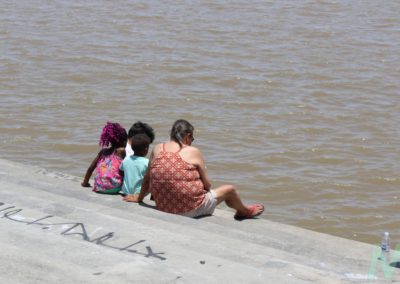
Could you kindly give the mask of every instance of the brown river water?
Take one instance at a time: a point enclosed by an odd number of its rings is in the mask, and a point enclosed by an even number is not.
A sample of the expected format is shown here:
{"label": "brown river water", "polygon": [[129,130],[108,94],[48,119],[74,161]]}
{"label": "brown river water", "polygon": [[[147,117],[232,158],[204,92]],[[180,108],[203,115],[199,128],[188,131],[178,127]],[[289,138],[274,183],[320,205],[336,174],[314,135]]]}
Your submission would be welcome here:
{"label": "brown river water", "polygon": [[364,242],[378,243],[384,231],[390,231],[394,245],[400,244],[400,8],[400,0],[333,1],[99,1],[33,0],[29,1],[0,1],[0,158],[20,162],[81,179],[98,150],[98,138],[105,121],[117,121],[127,128],[138,119],[148,123],[156,130],[156,143],[167,140],[171,125],[177,118],[186,118],[196,127],[195,144],[203,151],[210,176],[215,186],[227,183],[235,184],[246,202],[261,201],[267,206],[264,218]]}

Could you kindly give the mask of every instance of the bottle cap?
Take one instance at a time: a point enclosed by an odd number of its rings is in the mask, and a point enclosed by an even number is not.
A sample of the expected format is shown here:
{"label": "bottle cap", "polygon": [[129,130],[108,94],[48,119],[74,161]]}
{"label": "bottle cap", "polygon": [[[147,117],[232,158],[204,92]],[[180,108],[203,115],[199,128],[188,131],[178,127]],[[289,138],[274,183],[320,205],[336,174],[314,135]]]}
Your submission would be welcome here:
{"label": "bottle cap", "polygon": [[387,236],[389,235],[389,232],[384,232],[384,235]]}

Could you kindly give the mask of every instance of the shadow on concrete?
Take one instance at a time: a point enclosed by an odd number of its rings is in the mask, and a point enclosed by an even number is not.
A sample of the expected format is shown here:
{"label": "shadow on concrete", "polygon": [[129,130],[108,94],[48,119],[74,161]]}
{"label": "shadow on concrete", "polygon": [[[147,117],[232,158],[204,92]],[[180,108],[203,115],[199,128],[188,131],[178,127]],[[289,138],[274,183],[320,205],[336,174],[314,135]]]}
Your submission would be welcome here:
{"label": "shadow on concrete", "polygon": [[139,205],[145,207],[157,210],[155,205],[152,205],[142,202],[140,203],[139,204]]}
{"label": "shadow on concrete", "polygon": [[397,268],[400,268],[400,261],[396,261],[398,262],[394,262],[390,263],[390,266]]}
{"label": "shadow on concrete", "polygon": [[213,216],[211,215],[204,215],[202,216],[195,217],[192,219],[202,219],[207,218]]}

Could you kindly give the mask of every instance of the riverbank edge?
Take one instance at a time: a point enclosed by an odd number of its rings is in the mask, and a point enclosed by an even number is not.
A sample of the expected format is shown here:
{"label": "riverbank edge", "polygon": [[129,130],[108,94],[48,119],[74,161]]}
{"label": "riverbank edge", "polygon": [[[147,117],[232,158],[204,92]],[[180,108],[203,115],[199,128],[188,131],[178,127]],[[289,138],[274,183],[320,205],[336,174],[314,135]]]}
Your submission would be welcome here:
{"label": "riverbank edge", "polygon": [[[0,159],[1,198],[0,203],[0,227],[2,232],[0,240],[4,253],[0,265],[1,279],[15,279],[17,283],[50,283],[55,282],[68,283],[72,280],[78,283],[101,283],[120,282],[163,283],[174,282],[197,283],[201,280],[210,283],[228,282],[233,283],[262,283],[276,281],[280,283],[326,283],[399,281],[399,269],[386,265],[377,260],[377,247],[371,245],[307,230],[262,219],[247,220],[239,222],[234,220],[232,211],[217,209],[213,216],[199,219],[194,219],[163,213],[154,209],[154,204],[147,199],[144,205],[122,202],[120,196],[108,196],[92,193],[89,189],[81,187],[78,178]],[[104,259],[115,260],[115,265],[109,265],[107,271],[96,271],[104,266]],[[78,273],[71,279],[66,279],[64,273],[74,268]],[[77,257],[85,261],[77,268]]]}

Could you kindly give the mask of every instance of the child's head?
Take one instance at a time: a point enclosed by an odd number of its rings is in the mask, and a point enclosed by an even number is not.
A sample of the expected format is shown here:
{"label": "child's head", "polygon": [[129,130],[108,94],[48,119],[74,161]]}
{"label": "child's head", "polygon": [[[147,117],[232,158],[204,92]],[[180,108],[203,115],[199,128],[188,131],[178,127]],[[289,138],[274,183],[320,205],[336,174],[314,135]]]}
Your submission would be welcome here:
{"label": "child's head", "polygon": [[132,137],[132,142],[131,146],[136,156],[140,156],[142,157],[146,156],[148,152],[149,146],[151,143],[151,138],[149,137],[145,134],[141,133],[142,134],[137,134]]}
{"label": "child's head", "polygon": [[133,136],[134,136],[138,134],[146,134],[150,140],[150,144],[154,141],[155,137],[154,131],[152,127],[151,127],[146,123],[142,123],[141,121],[137,121],[137,122],[133,124],[128,133],[128,138],[130,141],[131,143]]}
{"label": "child's head", "polygon": [[127,135],[126,131],[119,123],[115,123],[107,122],[107,123],[104,127],[101,134],[99,144],[102,147],[108,147],[111,145],[112,148],[115,148],[124,147],[127,141]]}

